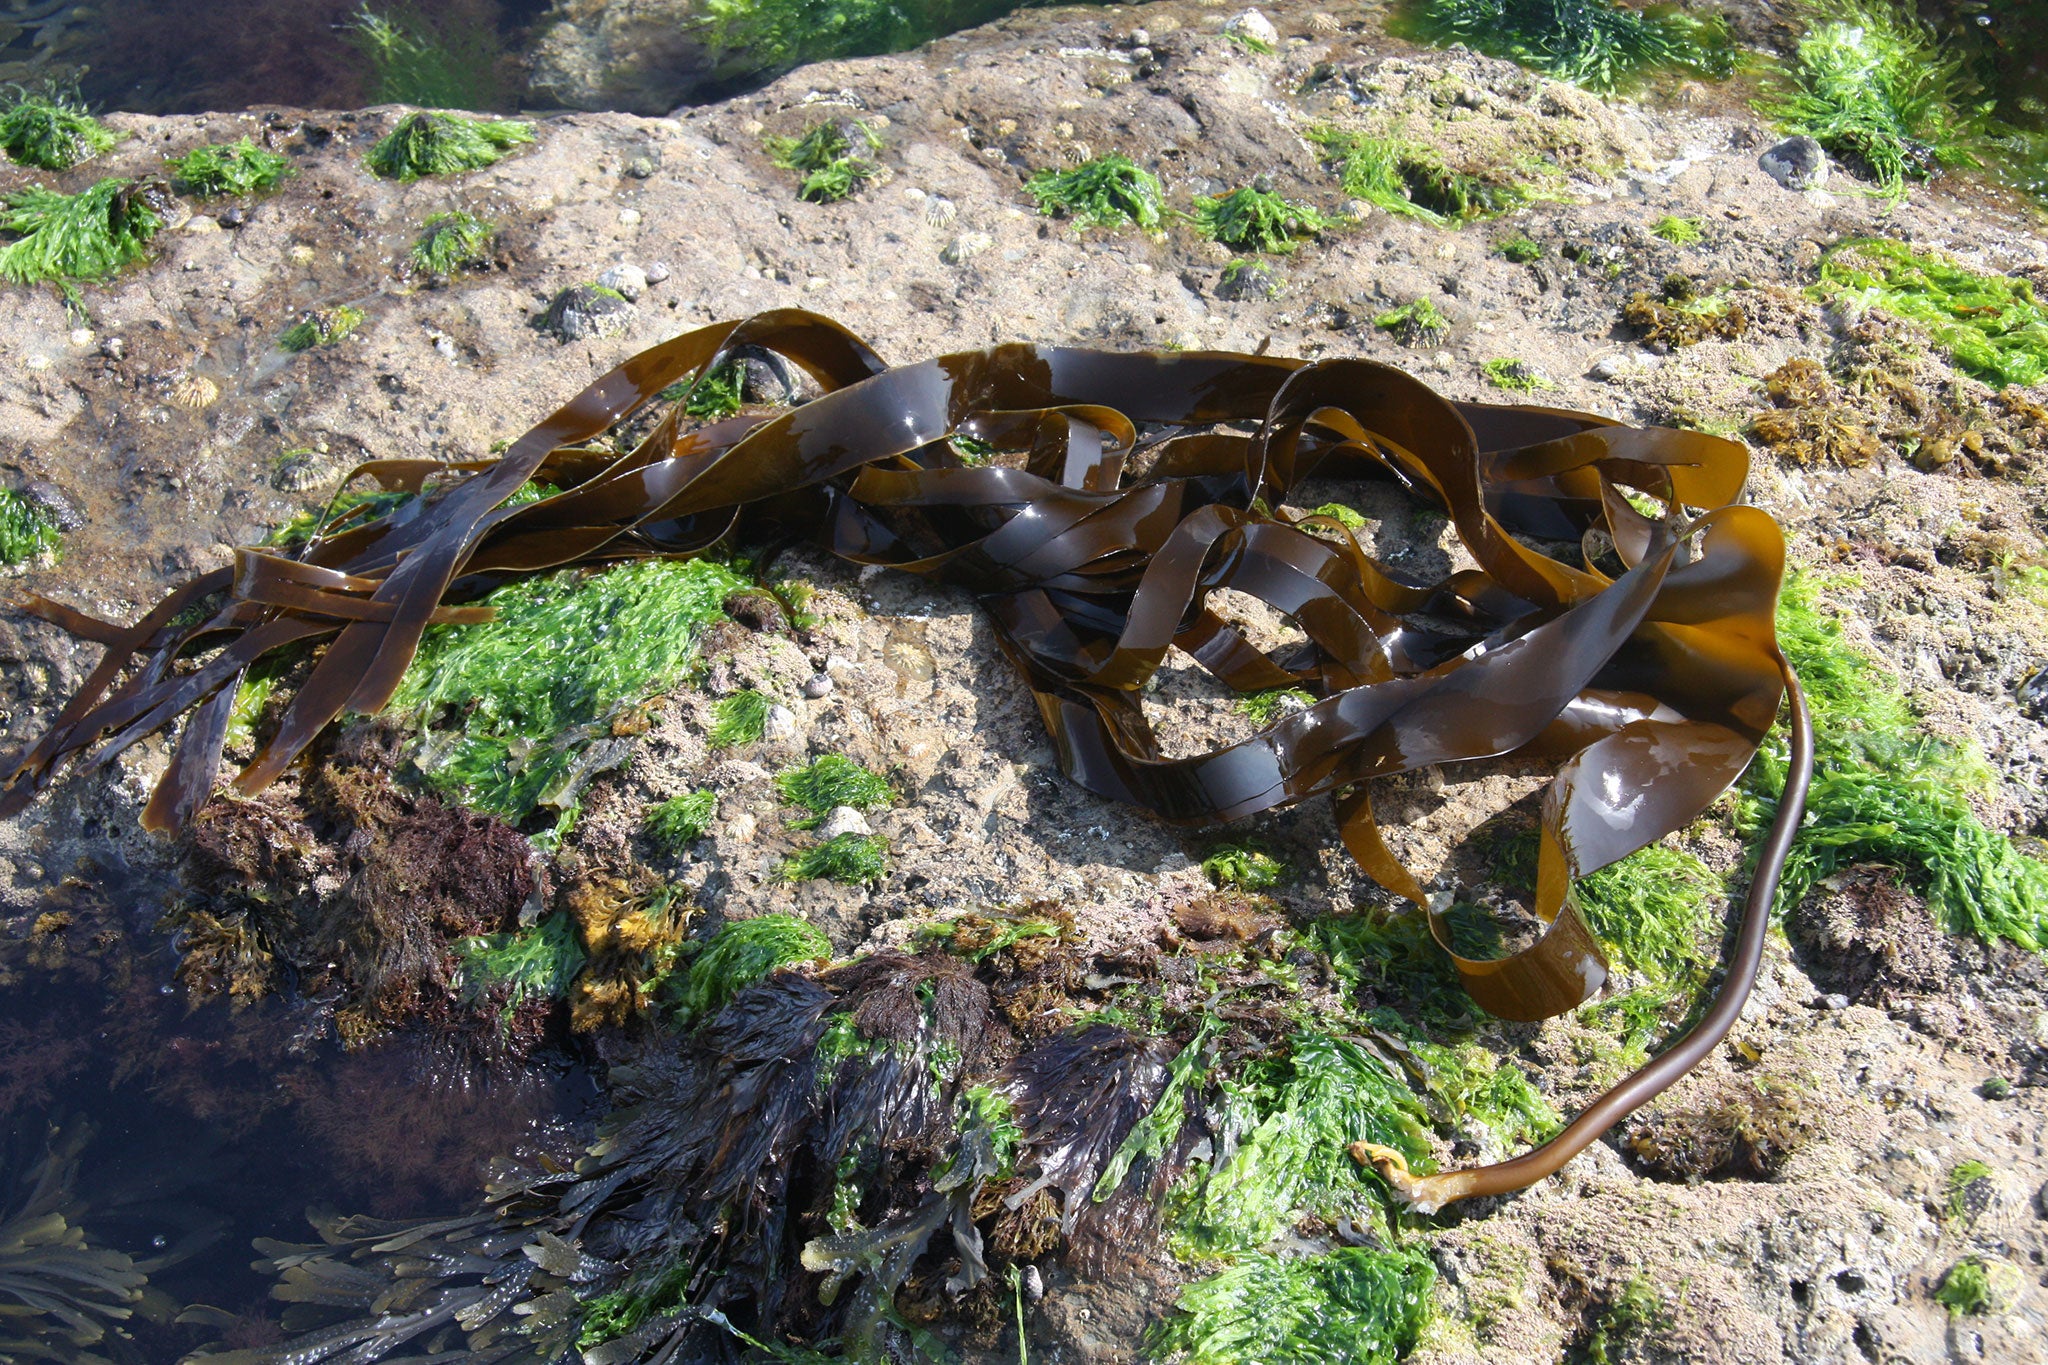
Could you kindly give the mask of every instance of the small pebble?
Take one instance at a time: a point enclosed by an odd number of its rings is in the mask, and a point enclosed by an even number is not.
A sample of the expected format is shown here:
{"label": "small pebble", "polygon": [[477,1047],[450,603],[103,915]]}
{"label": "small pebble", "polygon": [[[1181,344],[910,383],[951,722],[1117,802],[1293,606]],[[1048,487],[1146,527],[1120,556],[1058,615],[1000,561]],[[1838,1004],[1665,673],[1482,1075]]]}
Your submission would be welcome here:
{"label": "small pebble", "polygon": [[125,358],[125,340],[118,336],[112,336],[102,342],[100,348],[101,353],[108,358],[118,361]]}
{"label": "small pebble", "polygon": [[1608,355],[1595,362],[1588,372],[1589,377],[1602,382],[1614,382],[1627,372],[1629,363],[1626,357],[1619,355]]}
{"label": "small pebble", "polygon": [[816,699],[830,695],[835,689],[835,683],[828,674],[819,673],[807,680],[803,686],[803,693],[807,698]]}
{"label": "small pebble", "polygon": [[763,728],[763,738],[773,743],[794,738],[797,732],[797,718],[790,708],[779,704],[770,708],[765,718]]}
{"label": "small pebble", "polygon": [[859,810],[850,806],[839,806],[831,809],[819,825],[817,831],[819,838],[827,841],[845,834],[854,834],[865,837],[873,833],[870,824]]}
{"label": "small pebble", "polygon": [[243,208],[236,206],[225,210],[217,216],[217,221],[223,229],[238,229],[247,222],[247,214]]}
{"label": "small pebble", "polygon": [[1257,8],[1245,10],[1227,21],[1224,27],[1226,32],[1241,34],[1245,37],[1268,47],[1276,46],[1279,39],[1277,30],[1270,20]]}
{"label": "small pebble", "polygon": [[1850,1001],[1846,995],[1839,993],[1830,993],[1823,996],[1822,1001],[1823,1008],[1830,1011],[1838,1011],[1848,1008]]}
{"label": "small pebble", "polygon": [[634,226],[640,224],[642,216],[639,211],[632,209],[624,209],[619,213],[617,221],[621,226]]}
{"label": "small pebble", "polygon": [[665,281],[671,277],[672,271],[668,263],[664,261],[658,260],[649,263],[644,269],[644,275],[648,284],[658,284]]}

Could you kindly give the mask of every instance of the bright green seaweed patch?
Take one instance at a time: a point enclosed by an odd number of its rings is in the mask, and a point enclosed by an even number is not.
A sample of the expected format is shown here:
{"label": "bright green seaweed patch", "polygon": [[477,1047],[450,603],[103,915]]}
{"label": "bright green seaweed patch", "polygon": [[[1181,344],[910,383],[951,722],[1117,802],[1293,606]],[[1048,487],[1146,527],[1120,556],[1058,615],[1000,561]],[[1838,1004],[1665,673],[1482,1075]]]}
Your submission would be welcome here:
{"label": "bright green seaweed patch", "polygon": [[501,987],[505,990],[505,1008],[509,1011],[535,1001],[563,998],[587,958],[568,915],[555,913],[526,930],[461,939],[454,947],[467,989],[474,999]]}
{"label": "bright green seaweed patch", "polygon": [[797,963],[829,959],[832,955],[831,943],[810,923],[789,914],[772,914],[727,923],[692,957],[677,1000],[678,1015],[686,1021],[702,1019],[722,1008],[738,992],[758,982],[777,969]]}
{"label": "bright green seaweed patch", "polygon": [[466,211],[455,210],[436,214],[426,218],[421,234],[408,253],[408,263],[418,273],[435,277],[449,277],[461,269],[486,260],[496,229],[492,223]]}
{"label": "bright green seaweed patch", "polygon": [[409,7],[394,15],[376,13],[365,4],[344,33],[370,65],[369,104],[407,104],[446,109],[487,109],[500,107],[508,96],[499,62],[502,48],[490,23],[464,19],[456,15],[441,15],[430,21]]}
{"label": "bright green seaweed patch", "polygon": [[1908,179],[1924,179],[1942,165],[1976,165],[1983,147],[1987,106],[1976,103],[1977,86],[1964,74],[1962,57],[1945,50],[1930,26],[1887,0],[1819,0],[1804,7],[1807,29],[1798,46],[1789,79],[1778,79],[1759,102],[1759,108],[1790,132],[1810,135],[1830,151],[1864,164],[1885,195],[1902,195]]}
{"label": "bright green seaweed patch", "polygon": [[1185,1365],[1331,1365],[1389,1365],[1412,1351],[1430,1314],[1436,1270],[1426,1253],[1418,1249],[1379,1250],[1365,1247],[1346,1247],[1312,1256],[1249,1255],[1220,1273],[1183,1288],[1178,1299],[1179,1314],[1163,1323],[1157,1338],[1166,1351],[1184,1352]]}
{"label": "bright green seaweed patch", "polygon": [[363,311],[351,305],[344,304],[309,312],[279,336],[277,344],[282,351],[297,353],[316,348],[338,344],[356,331],[366,318]]}
{"label": "bright green seaweed patch", "polygon": [[1134,1125],[1104,1167],[1090,1194],[1095,1202],[1107,1201],[1116,1191],[1136,1162],[1157,1162],[1175,1142],[1185,1122],[1189,1094],[1198,1094],[1208,1078],[1213,1040],[1225,1028],[1221,1018],[1204,1016],[1191,1039],[1168,1065],[1166,1081],[1151,1109]]}
{"label": "bright green seaweed patch", "polygon": [[789,857],[783,865],[781,876],[791,882],[827,879],[850,885],[865,885],[879,881],[886,874],[888,845],[886,838],[847,832],[804,849]]}
{"label": "bright green seaweed patch", "polygon": [[1284,866],[1268,852],[1251,844],[1225,844],[1214,849],[1201,863],[1202,870],[1215,885],[1248,891],[1263,891],[1279,884],[1284,872]]}
{"label": "bright green seaweed patch", "polygon": [[258,146],[246,135],[232,143],[203,145],[165,162],[179,190],[205,197],[243,196],[270,190],[294,172],[287,157]]}
{"label": "bright green seaweed patch", "polygon": [[42,505],[14,490],[0,490],[0,564],[13,566],[58,550],[61,540],[60,528]]}
{"label": "bright green seaweed patch", "polygon": [[1725,77],[1734,70],[1735,48],[1727,22],[1662,6],[1643,10],[1622,7],[1611,0],[1412,0],[1399,26],[1427,41],[1443,45],[1459,44],[1595,89],[1609,92],[1653,70],[1681,70],[1716,78]]}
{"label": "bright green seaweed patch", "polygon": [[1541,258],[1544,250],[1542,246],[1525,234],[1518,234],[1498,242],[1496,250],[1504,259],[1517,264],[1530,264]]}
{"label": "bright green seaweed patch", "polygon": [[2035,297],[2030,283],[2021,277],[1978,274],[1936,253],[1918,252],[1897,241],[1865,237],[1840,244],[1823,259],[1815,295],[1889,313],[1922,324],[1963,370],[1992,384],[2033,385],[2048,377],[2048,313]]}
{"label": "bright green seaweed patch", "polygon": [[652,807],[645,816],[647,834],[668,853],[678,854],[707,833],[716,815],[716,795],[708,788],[673,797]]}
{"label": "bright green seaweed patch", "polygon": [[[1262,728],[1293,712],[1312,704],[1315,698],[1298,688],[1275,688],[1245,695],[1236,702],[1237,710]],[[1363,525],[1363,519],[1358,517],[1358,525]],[[1318,514],[1325,514],[1322,509],[1317,509]]]}
{"label": "bright green seaweed patch", "polygon": [[[1778,642],[1804,683],[1816,733],[1816,772],[1800,834],[1779,884],[1779,909],[1796,906],[1819,881],[1853,862],[1899,865],[1943,926],[1984,939],[2003,938],[2035,951],[2048,948],[2048,864],[2019,853],[2009,839],[1982,824],[1966,796],[1995,780],[1980,754],[1951,747],[1923,731],[1891,674],[1843,640],[1839,622],[1821,612],[1815,585],[1807,575],[1789,576],[1778,612]],[[1786,752],[1776,737],[1761,750],[1744,783],[1749,798],[1740,811],[1743,825],[1753,832],[1769,820],[1785,776]]]}
{"label": "bright green seaweed patch", "polygon": [[828,754],[801,768],[780,774],[775,781],[784,800],[811,812],[811,819],[796,822],[798,828],[809,827],[835,807],[848,806],[863,810],[887,804],[894,799],[894,791],[885,777],[841,755]]}
{"label": "bright green seaweed patch", "polygon": [[1194,201],[1194,220],[1200,233],[1234,250],[1285,254],[1293,251],[1302,239],[1316,236],[1336,226],[1339,221],[1312,208],[1289,200],[1257,185],[1250,185],[1220,197],[1197,197]]}
{"label": "bright green seaweed patch", "polygon": [[1621,1291],[1599,1316],[1578,1358],[1588,1365],[1613,1365],[1618,1358],[1637,1359],[1638,1355],[1629,1349],[1643,1343],[1669,1321],[1662,1297],[1647,1276],[1636,1275],[1626,1282]]}
{"label": "bright green seaweed patch", "polygon": [[1536,370],[1525,361],[1517,358],[1497,358],[1483,362],[1482,370],[1488,381],[1495,386],[1513,392],[1525,393],[1555,388],[1556,384]]}
{"label": "bright green seaweed patch", "polygon": [[1133,224],[1144,230],[1157,230],[1164,222],[1163,188],[1157,176],[1119,153],[1111,153],[1066,170],[1040,170],[1024,186],[1043,214],[1065,216],[1083,227],[1113,228]]}
{"label": "bright green seaweed patch", "polygon": [[1666,214],[1650,227],[1650,233],[1673,245],[1691,245],[1699,243],[1703,237],[1703,219],[1699,217],[1683,217]]}
{"label": "bright green seaweed patch", "polygon": [[1436,153],[1425,147],[1324,124],[1309,128],[1305,136],[1332,162],[1345,192],[1394,214],[1415,217],[1434,226],[1447,227],[1504,212],[1528,200],[1528,190],[1448,168]]}
{"label": "bright green seaweed patch", "polygon": [[408,182],[426,176],[453,174],[488,167],[504,157],[514,147],[535,141],[532,124],[520,121],[475,119],[451,114],[422,111],[406,116],[391,133],[374,145],[364,160],[367,167],[376,176]]}
{"label": "bright green seaweed patch", "polygon": [[33,93],[16,88],[11,102],[0,114],[0,150],[16,163],[48,171],[63,171],[110,149],[120,139],[71,99],[55,92]]}
{"label": "bright green seaweed patch", "polygon": [[1175,1190],[1168,1206],[1173,1250],[1184,1259],[1263,1250],[1308,1214],[1332,1225],[1341,1217],[1370,1226],[1381,1218],[1379,1177],[1362,1168],[1348,1155],[1349,1144],[1362,1141],[1399,1149],[1417,1169],[1428,1169],[1429,1151],[1422,1106],[1399,1073],[1359,1042],[1306,1029],[1295,1034],[1284,1058],[1255,1060],[1222,1086],[1227,1129],[1243,1136],[1229,1159],[1216,1169],[1197,1167]]}
{"label": "bright green seaweed patch", "polygon": [[763,142],[773,165],[799,173],[799,199],[823,203],[844,200],[881,171],[874,162],[856,154],[856,142],[870,152],[879,150],[883,141],[866,123],[829,121],[814,126],[800,138],[770,137]]}
{"label": "bright green seaweed patch", "polygon": [[68,195],[32,185],[9,193],[0,212],[0,230],[17,238],[0,246],[0,277],[22,284],[103,280],[149,256],[149,244],[164,224],[160,215],[134,182],[109,178],[80,193]]}
{"label": "bright green seaweed patch", "polygon": [[566,801],[584,753],[612,714],[680,678],[696,659],[699,632],[719,618],[724,597],[748,584],[724,565],[707,560],[630,563],[593,576],[564,571],[508,585],[484,599],[498,614],[489,624],[430,628],[392,703],[392,710],[425,731],[417,765],[433,785],[473,806],[517,822],[538,806]]}
{"label": "bright green seaweed patch", "polygon": [[707,739],[713,747],[727,747],[756,742],[764,736],[768,716],[774,705],[773,699],[758,690],[745,689],[720,700],[714,707],[714,720]]}
{"label": "bright green seaweed patch", "polygon": [[1953,1317],[1982,1315],[1992,1305],[1993,1293],[1987,1264],[1981,1257],[1969,1256],[1959,1261],[1948,1270],[1932,1295]]}
{"label": "bright green seaweed patch", "polygon": [[1450,322],[1433,301],[1427,298],[1418,298],[1410,302],[1381,312],[1372,319],[1376,329],[1390,333],[1403,344],[1411,346],[1432,345],[1442,340],[1449,332]]}
{"label": "bright green seaweed patch", "polygon": [[1313,515],[1328,517],[1338,522],[1347,530],[1355,532],[1365,527],[1367,519],[1354,509],[1344,504],[1332,502],[1320,505],[1312,510]]}
{"label": "bright green seaweed patch", "polygon": [[738,413],[744,404],[744,370],[738,362],[728,359],[715,364],[692,386],[686,383],[672,386],[661,394],[664,401],[683,401],[685,415],[698,420],[714,420]]}

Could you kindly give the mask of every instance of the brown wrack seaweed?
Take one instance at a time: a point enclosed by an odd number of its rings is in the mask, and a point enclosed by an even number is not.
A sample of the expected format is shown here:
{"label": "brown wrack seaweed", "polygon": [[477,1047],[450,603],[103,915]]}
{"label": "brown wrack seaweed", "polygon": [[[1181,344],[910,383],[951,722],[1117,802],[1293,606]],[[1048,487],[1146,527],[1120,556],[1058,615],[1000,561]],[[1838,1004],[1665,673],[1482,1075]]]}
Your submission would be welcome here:
{"label": "brown wrack seaweed", "polygon": [[[1772,630],[1785,546],[1770,517],[1738,502],[1748,469],[1741,446],[1697,432],[1634,428],[1568,410],[1448,402],[1405,373],[1373,362],[1212,353],[1132,354],[1010,344],[894,368],[829,319],[787,309],[699,329],[633,357],[468,476],[289,554],[259,547],[173,593],[135,627],[114,626],[39,596],[27,608],[107,648],[103,661],[9,776],[0,814],[20,809],[70,760],[98,765],[189,713],[144,823],[166,832],[189,826],[212,792],[237,681],[273,651],[312,646],[318,658],[234,787],[248,797],[274,783],[340,715],[383,708],[429,624],[483,619],[474,599],[511,578],[556,567],[704,553],[734,537],[814,536],[846,559],[929,575],[974,591],[1033,691],[1067,773],[1090,789],[1195,828],[1330,794],[1346,846],[1374,879],[1415,904],[1450,951],[1434,905],[1377,833],[1370,779],[1428,765],[1512,755],[1561,761],[1543,808],[1535,906],[1545,931],[1529,948],[1495,961],[1452,956],[1474,1000],[1506,1019],[1542,1019],[1598,991],[1606,964],[1571,900],[1571,882],[1661,838],[1700,814],[1742,771],[1792,691],[1794,775],[1760,859],[1725,992],[1694,1031],[1533,1154],[1484,1170],[1417,1178],[1387,1149],[1361,1149],[1418,1208],[1519,1187],[1549,1172],[1690,1067],[1726,1033],[1756,971],[1771,891],[1802,802],[1807,728]],[[1337,521],[1273,511],[1310,475],[1386,478],[1446,512],[1476,565],[1428,583],[1373,561]],[[1165,758],[1138,703],[1143,684],[1176,646],[1238,692],[1297,687],[1315,700],[1239,743],[1188,758]],[[823,394],[784,413],[687,422],[687,391],[622,455],[592,441],[744,346],[770,351],[810,375]],[[719,1153],[694,1153],[661,1176],[678,1199],[740,1199],[749,1213],[718,1236],[749,1238],[777,1204]],[[1225,587],[1256,596],[1301,625],[1304,645],[1262,654],[1206,602]],[[961,1174],[908,1216],[954,1232],[967,1275],[973,1175]],[[387,459],[358,471],[388,489],[420,492],[446,465]],[[1090,1053],[1089,1071],[1146,1065],[1085,1034],[1041,1043]],[[886,1281],[907,1252],[877,1245],[847,1255]],[[764,1093],[759,1140],[776,1142],[797,1113]],[[967,468],[952,438],[991,446],[1002,458]],[[932,1131],[911,1115],[891,1132],[913,1146]],[[512,500],[530,480],[561,490],[536,502]],[[1033,1083],[1012,1071],[1006,1091],[1024,1108]],[[808,1009],[827,1010],[834,990],[818,978]],[[1663,503],[1659,515],[1639,511],[1625,489]],[[1578,542],[1576,556],[1535,547]]]}

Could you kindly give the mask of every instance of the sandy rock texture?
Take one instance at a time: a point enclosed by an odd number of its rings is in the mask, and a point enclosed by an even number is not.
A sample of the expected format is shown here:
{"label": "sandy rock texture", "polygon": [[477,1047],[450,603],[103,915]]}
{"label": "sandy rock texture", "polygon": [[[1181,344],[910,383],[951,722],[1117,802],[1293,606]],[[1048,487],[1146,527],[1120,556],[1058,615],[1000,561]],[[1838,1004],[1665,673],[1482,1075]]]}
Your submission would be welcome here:
{"label": "sandy rock texture", "polygon": [[[361,156],[401,109],[112,119],[128,139],[62,185],[154,172],[162,156],[249,133],[289,152],[298,175],[224,226],[228,203],[192,203],[148,266],[83,295],[83,317],[50,291],[0,292],[0,479],[54,488],[83,517],[58,562],[23,568],[12,583],[119,620],[325,496],[356,462],[375,457],[480,458],[634,350],[706,322],[792,306],[832,315],[897,361],[1004,341],[1361,355],[1410,367],[1453,398],[1503,401],[1483,364],[1516,358],[1546,384],[1536,401],[1735,434],[1769,404],[1761,381],[1789,360],[1899,342],[1898,373],[1920,377],[1990,454],[1923,471],[1902,422],[1873,416],[1874,457],[1857,468],[1800,465],[1757,447],[1752,496],[1784,522],[1796,560],[1842,580],[1851,637],[1887,664],[1939,734],[1979,740],[2005,782],[1981,814],[2037,849],[2048,818],[2048,724],[2021,694],[2048,661],[2048,618],[2006,571],[2043,553],[2043,431],[1907,335],[1825,309],[1802,294],[1825,247],[1870,231],[1949,251],[1982,270],[2048,275],[2038,222],[2016,206],[1925,189],[1895,207],[1857,192],[1840,168],[1820,189],[1788,191],[1758,161],[1780,138],[1714,89],[1680,85],[1647,102],[1608,101],[1468,52],[1417,51],[1301,4],[1268,5],[1279,52],[1252,56],[1222,36],[1227,9],[1165,0],[1109,10],[1034,10],[899,56],[813,65],[746,96],[664,117],[579,112],[541,119],[537,144],[480,173],[401,185],[371,178]],[[1668,1315],[1627,1359],[1752,1363],[2048,1360],[2046,975],[2033,955],[1943,938],[1912,895],[1845,880],[1797,912],[1733,1041],[1649,1116],[1672,1123],[1763,1085],[1796,1095],[1812,1133],[1772,1179],[1669,1184],[1641,1173],[1617,1136],[1526,1196],[1457,1209],[1435,1239],[1440,1317],[1419,1358],[1439,1364],[1563,1359],[1632,1275],[1654,1280]],[[718,794],[718,824],[692,855],[654,864],[719,916],[801,913],[845,951],[901,942],[941,911],[1056,897],[1103,956],[1155,946],[1175,907],[1201,894],[1203,841],[1089,795],[1062,778],[1034,707],[965,594],[796,550],[777,569],[819,585],[809,645],[766,635],[737,643],[708,685],[658,705],[629,770],[598,779],[576,838],[583,856],[634,852],[645,805],[702,786]],[[1085,231],[1039,214],[1021,186],[1033,171],[1113,151],[1159,170],[1173,208],[1264,176],[1281,193],[1354,220],[1275,263],[1276,292],[1225,290],[1230,254],[1176,219],[1161,233]],[[170,865],[133,819],[164,750],[149,744],[0,829],[0,908],[14,927],[67,875],[160,886]],[[1302,133],[1323,118],[1423,141],[1453,162],[1538,165],[1547,197],[1493,221],[1445,229],[1348,201]],[[896,773],[908,799],[865,818],[892,846],[889,876],[870,893],[776,876],[790,848],[772,773],[829,751]],[[31,737],[97,654],[12,610],[0,614],[0,705],[9,742]],[[844,203],[804,203],[762,139],[853,116],[880,134],[880,176]],[[1278,896],[1299,917],[1385,898],[1350,866],[1320,805],[1257,822],[1299,874]],[[1620,309],[1676,271],[1728,290],[1752,318],[1740,336],[1647,348]],[[1419,862],[1526,789],[1503,777],[1431,783],[1418,775],[1390,803]],[[461,206],[501,225],[490,265],[438,286],[407,278],[400,261],[427,215]],[[1049,1361],[1137,1360],[1137,1341],[1056,1288],[1034,1309]],[[1566,1110],[1599,1089],[1564,1023],[1501,1032],[1502,1044]],[[615,328],[565,340],[537,325],[558,294],[625,265],[647,279]],[[790,700],[786,732],[739,759],[704,740],[718,695],[752,685]],[[1944,1271],[1967,1253],[2017,1264],[2023,1288],[1996,1313],[1952,1320],[1930,1297]],[[1190,749],[1245,728],[1191,670],[1172,670],[1150,702]],[[1382,555],[1442,568],[1442,524],[1389,505],[1372,534]],[[343,344],[287,356],[275,339],[306,310],[346,303],[367,319]],[[1372,320],[1419,297],[1435,302],[1449,330],[1411,346]],[[1946,1173],[1968,1157],[1995,1170],[1979,1206],[1952,1211]],[[1664,214],[1701,219],[1702,241],[1675,246],[1648,231]],[[1504,260],[1495,244],[1520,233],[1545,248],[1531,265]],[[562,67],[604,62],[563,37]],[[6,168],[0,189],[47,178]]]}

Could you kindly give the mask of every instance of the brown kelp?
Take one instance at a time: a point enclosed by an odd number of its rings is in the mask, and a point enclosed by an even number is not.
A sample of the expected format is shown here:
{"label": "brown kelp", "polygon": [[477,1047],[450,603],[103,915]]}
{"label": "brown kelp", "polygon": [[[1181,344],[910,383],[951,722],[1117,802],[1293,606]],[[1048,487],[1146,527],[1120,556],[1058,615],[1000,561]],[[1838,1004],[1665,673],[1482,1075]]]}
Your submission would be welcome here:
{"label": "brown kelp", "polygon": [[[171,594],[136,626],[116,626],[39,596],[28,609],[106,648],[105,658],[8,777],[0,814],[21,808],[71,759],[100,763],[191,713],[143,819],[154,830],[182,828],[212,792],[238,681],[254,663],[287,646],[316,647],[319,656],[235,786],[246,795],[266,788],[344,712],[375,713],[391,700],[428,624],[480,620],[476,599],[510,579],[564,566],[701,555],[732,538],[811,534],[844,558],[929,575],[975,592],[1035,697],[1066,771],[1085,787],[1195,828],[1330,794],[1347,848],[1371,876],[1424,911],[1448,953],[1449,926],[1375,826],[1369,779],[1425,766],[1506,757],[1561,760],[1543,807],[1534,904],[1545,933],[1510,957],[1454,960],[1473,999],[1498,1016],[1535,1020],[1578,1005],[1601,987],[1606,965],[1570,894],[1571,882],[1661,838],[1700,814],[1747,766],[1789,690],[1772,623],[1785,546],[1770,517],[1737,501],[1748,471],[1742,446],[1698,432],[1633,428],[1562,409],[1452,402],[1386,364],[1207,352],[1151,354],[1009,344],[891,368],[862,340],[818,315],[784,309],[683,334],[625,361],[489,462],[372,461],[358,475],[420,497],[291,552],[256,546]],[[1805,727],[1793,687],[1794,762],[1745,915],[1742,949],[1722,998],[1686,1039],[1521,1163],[1411,1183],[1392,1151],[1367,1150],[1420,1205],[1518,1186],[1549,1171],[1692,1065],[1723,1035],[1754,977],[1770,895],[1803,798]],[[1338,519],[1286,512],[1289,490],[1308,476],[1386,478],[1446,512],[1476,566],[1429,583],[1372,560]],[[1142,687],[1176,646],[1239,693],[1296,687],[1313,699],[1248,739],[1193,757],[1166,758],[1139,704]],[[823,395],[789,410],[691,422],[686,386],[626,454],[588,443],[745,346],[776,353],[812,376]],[[1305,643],[1264,654],[1209,601],[1222,588],[1250,594],[1299,623]],[[965,466],[953,438],[985,443],[996,458]],[[532,480],[558,491],[535,501],[514,498]]]}

